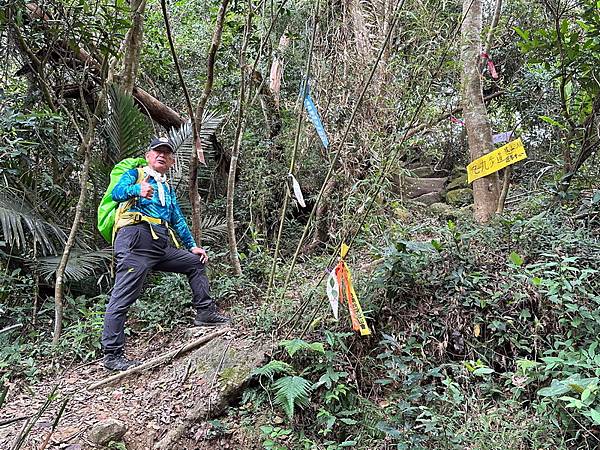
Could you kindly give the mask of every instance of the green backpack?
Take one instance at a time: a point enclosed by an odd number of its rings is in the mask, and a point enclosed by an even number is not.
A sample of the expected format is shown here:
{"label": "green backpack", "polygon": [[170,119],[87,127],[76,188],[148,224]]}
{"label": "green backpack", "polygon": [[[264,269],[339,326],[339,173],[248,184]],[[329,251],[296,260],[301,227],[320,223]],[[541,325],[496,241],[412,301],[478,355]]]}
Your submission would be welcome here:
{"label": "green backpack", "polygon": [[[112,191],[125,172],[132,169],[145,166],[147,163],[144,158],[128,158],[121,161],[114,166],[110,173],[110,182],[99,205],[97,215],[97,227],[100,232],[106,241],[112,244],[113,238],[113,230],[119,204],[112,199]],[[140,177],[143,176],[143,172],[139,169],[137,184],[141,181]],[[131,205],[121,209],[125,210],[129,209]]]}

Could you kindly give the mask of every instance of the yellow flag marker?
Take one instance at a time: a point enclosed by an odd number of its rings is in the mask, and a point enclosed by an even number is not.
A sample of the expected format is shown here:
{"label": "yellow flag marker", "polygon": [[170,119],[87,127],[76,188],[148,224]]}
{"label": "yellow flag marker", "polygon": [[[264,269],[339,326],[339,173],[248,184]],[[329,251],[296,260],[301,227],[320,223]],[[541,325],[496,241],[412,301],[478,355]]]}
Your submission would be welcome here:
{"label": "yellow flag marker", "polygon": [[353,286],[351,274],[349,269],[344,260],[349,248],[344,242],[341,247],[341,257],[340,261],[332,273],[336,273],[335,274],[339,291],[339,299],[346,299],[351,319],[353,330],[358,331],[363,336],[372,334],[369,328],[361,306]]}
{"label": "yellow flag marker", "polygon": [[468,182],[471,183],[476,180],[491,174],[517,162],[527,158],[524,146],[522,140],[519,138],[479,158],[472,162],[467,166]]}
{"label": "yellow flag marker", "polygon": [[342,243],[340,251],[340,255],[342,259],[345,258],[349,249],[349,247],[347,244],[343,243]]}

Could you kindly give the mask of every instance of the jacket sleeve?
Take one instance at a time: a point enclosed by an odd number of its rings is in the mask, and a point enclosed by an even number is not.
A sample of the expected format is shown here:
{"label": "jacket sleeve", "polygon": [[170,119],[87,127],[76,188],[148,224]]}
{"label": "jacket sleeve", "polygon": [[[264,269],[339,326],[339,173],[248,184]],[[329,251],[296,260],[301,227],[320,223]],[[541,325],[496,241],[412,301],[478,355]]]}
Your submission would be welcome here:
{"label": "jacket sleeve", "polygon": [[141,185],[136,183],[138,174],[136,169],[131,169],[123,174],[123,175],[119,181],[113,189],[111,194],[113,201],[118,202],[123,202],[135,197],[139,197],[141,190]]}
{"label": "jacket sleeve", "polygon": [[182,241],[184,246],[189,250],[190,249],[197,246],[197,245],[190,231],[186,221],[180,208],[177,201],[174,187],[171,191],[172,205],[170,221],[169,222],[171,226],[176,232]]}

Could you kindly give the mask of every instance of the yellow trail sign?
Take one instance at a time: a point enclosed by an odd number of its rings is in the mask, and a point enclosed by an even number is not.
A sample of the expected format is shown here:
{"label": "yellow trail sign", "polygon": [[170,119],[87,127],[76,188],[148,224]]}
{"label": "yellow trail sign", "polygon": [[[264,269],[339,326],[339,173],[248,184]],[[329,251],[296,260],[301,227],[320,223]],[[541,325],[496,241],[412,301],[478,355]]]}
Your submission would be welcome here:
{"label": "yellow trail sign", "polygon": [[475,180],[484,177],[500,170],[510,165],[527,158],[524,146],[522,140],[519,138],[479,158],[472,162],[467,166],[468,182],[471,183]]}

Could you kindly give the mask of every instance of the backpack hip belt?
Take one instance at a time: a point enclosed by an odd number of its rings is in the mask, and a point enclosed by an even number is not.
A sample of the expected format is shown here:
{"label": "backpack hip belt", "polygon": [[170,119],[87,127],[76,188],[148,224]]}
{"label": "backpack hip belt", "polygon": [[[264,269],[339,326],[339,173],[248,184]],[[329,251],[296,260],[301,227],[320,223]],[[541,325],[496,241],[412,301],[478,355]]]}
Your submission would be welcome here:
{"label": "backpack hip belt", "polygon": [[121,228],[129,225],[138,224],[144,222],[148,222],[153,240],[157,240],[158,236],[153,228],[152,224],[162,225],[166,227],[176,247],[179,248],[179,244],[173,232],[173,231],[165,220],[143,215],[139,212],[126,211],[120,214],[115,224],[114,234]]}

